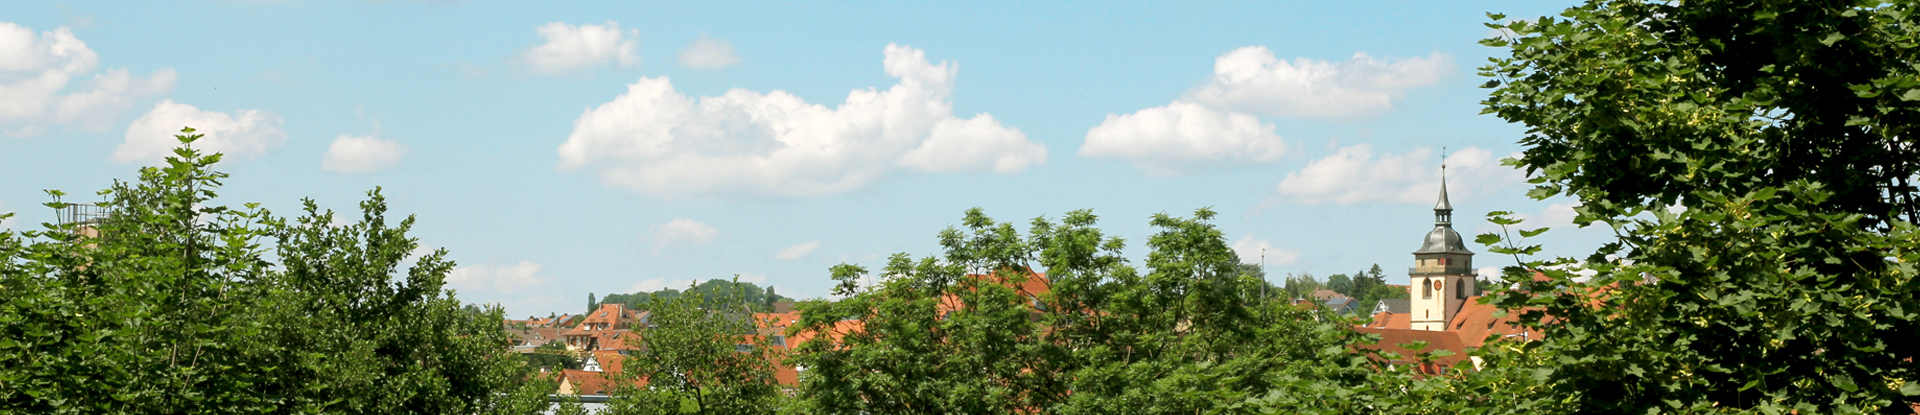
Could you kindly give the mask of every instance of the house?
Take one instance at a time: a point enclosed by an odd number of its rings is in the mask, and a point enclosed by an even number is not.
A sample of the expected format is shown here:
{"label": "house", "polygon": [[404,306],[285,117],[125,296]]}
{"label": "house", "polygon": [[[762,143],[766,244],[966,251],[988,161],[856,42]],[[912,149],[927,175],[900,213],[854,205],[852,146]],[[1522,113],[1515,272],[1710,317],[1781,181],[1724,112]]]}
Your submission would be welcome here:
{"label": "house", "polygon": [[[1368,315],[1374,315],[1382,313],[1393,313],[1404,314],[1410,312],[1410,299],[1381,299],[1375,306],[1373,310],[1368,313]],[[1404,290],[1408,286],[1397,286],[1389,285],[1389,287],[1398,287]]]}
{"label": "house", "polygon": [[1317,289],[1309,294],[1309,297],[1317,302],[1325,302],[1333,299],[1342,298],[1352,298],[1335,291],[1327,289]]}
{"label": "house", "polygon": [[1357,300],[1353,298],[1344,296],[1340,296],[1325,300],[1322,304],[1328,311],[1338,314],[1356,314]]}
{"label": "house", "polygon": [[624,304],[602,304],[599,308],[586,316],[576,327],[561,334],[566,343],[567,349],[571,351],[591,351],[603,349],[616,350],[634,350],[627,344],[638,344],[629,340],[631,326],[637,323],[643,326],[649,321],[649,313],[645,311],[627,309]]}
{"label": "house", "polygon": [[613,390],[614,383],[608,373],[579,370],[563,370],[558,372],[558,386],[555,393],[562,395],[595,395],[602,396],[609,395]]}
{"label": "house", "polygon": [[561,335],[565,330],[555,328],[509,328],[505,330],[513,337],[512,342],[512,347],[520,347],[535,348],[553,342],[565,341]]}

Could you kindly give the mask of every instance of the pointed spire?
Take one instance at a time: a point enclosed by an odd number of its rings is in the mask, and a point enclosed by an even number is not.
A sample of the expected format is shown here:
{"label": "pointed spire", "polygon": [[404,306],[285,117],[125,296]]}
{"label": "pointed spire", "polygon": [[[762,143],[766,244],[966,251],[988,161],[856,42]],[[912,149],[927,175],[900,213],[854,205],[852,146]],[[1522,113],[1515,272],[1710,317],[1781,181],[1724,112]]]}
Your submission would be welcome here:
{"label": "pointed spire", "polygon": [[1442,169],[1441,186],[1438,201],[1434,209],[1436,217],[1436,225],[1445,226],[1450,226],[1451,222],[1451,218],[1452,208],[1448,197],[1446,181],[1445,149],[1443,146],[1442,161],[1441,167]]}

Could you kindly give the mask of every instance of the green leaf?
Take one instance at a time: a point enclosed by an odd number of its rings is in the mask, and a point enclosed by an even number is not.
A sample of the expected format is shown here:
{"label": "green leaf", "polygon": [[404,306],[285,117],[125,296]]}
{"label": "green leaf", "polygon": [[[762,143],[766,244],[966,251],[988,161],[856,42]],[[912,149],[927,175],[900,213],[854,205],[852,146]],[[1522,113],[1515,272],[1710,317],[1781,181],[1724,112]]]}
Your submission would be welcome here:
{"label": "green leaf", "polygon": [[1833,32],[1835,33],[1831,33],[1820,40],[1820,42],[1824,45],[1830,46],[1834,43],[1847,37],[1845,35],[1837,32]]}
{"label": "green leaf", "polygon": [[1920,396],[1920,381],[1912,380],[1906,380],[1897,390],[1901,395],[1910,397],[1915,396]]}

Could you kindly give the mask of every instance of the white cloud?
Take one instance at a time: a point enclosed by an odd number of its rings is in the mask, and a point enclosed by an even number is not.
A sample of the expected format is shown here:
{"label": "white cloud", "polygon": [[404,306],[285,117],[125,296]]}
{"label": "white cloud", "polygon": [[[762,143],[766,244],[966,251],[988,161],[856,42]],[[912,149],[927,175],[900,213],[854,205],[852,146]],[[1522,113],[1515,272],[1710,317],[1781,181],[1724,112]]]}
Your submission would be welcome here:
{"label": "white cloud", "polygon": [[624,293],[650,292],[654,292],[669,288],[679,290],[684,290],[697,281],[690,279],[678,279],[656,278],[657,279],[643,280],[631,285],[627,289]]}
{"label": "white cloud", "polygon": [[780,260],[794,260],[806,256],[821,246],[821,243],[817,241],[806,242],[787,247],[777,252],[774,257]]}
{"label": "white cloud", "polygon": [[624,35],[617,23],[609,20],[606,25],[571,25],[561,22],[553,22],[536,28],[538,35],[545,39],[543,43],[523,51],[519,59],[537,73],[561,73],[581,70],[603,65],[613,64],[622,67],[634,67],[641,62],[635,50],[637,43],[637,30],[630,30]]}
{"label": "white cloud", "polygon": [[732,44],[724,40],[712,38],[702,34],[700,37],[691,43],[679,53],[678,58],[681,64],[688,67],[702,69],[721,69],[738,63],[740,59],[735,53]]}
{"label": "white cloud", "polygon": [[708,243],[716,239],[719,234],[718,230],[704,223],[688,219],[678,219],[665,223],[651,226],[645,238],[655,244],[653,250],[656,254],[661,250],[670,246],[697,245]]}
{"label": "white cloud", "polygon": [[1364,53],[1357,53],[1348,61],[1336,63],[1303,58],[1290,62],[1278,59],[1264,46],[1250,46],[1231,51],[1216,58],[1214,74],[1208,84],[1188,92],[1185,99],[1219,109],[1282,117],[1325,118],[1352,118],[1373,115],[1389,110],[1409,89],[1433,84],[1454,70],[1451,58],[1443,54],[1389,61],[1374,58]]}
{"label": "white cloud", "polygon": [[[1290,173],[1278,184],[1279,202],[1305,204],[1331,203],[1344,205],[1371,202],[1410,203],[1434,203],[1437,199],[1440,177],[1440,169],[1431,147],[1420,147],[1403,154],[1380,153],[1376,158],[1371,145],[1361,144],[1341,148],[1334,154],[1311,162],[1300,170]],[[1519,170],[1500,165],[1487,149],[1469,147],[1449,154],[1446,160],[1449,192],[1456,202],[1463,196],[1471,197],[1490,193],[1501,188],[1523,182],[1523,175]]]}
{"label": "white cloud", "polygon": [[65,27],[36,35],[31,29],[8,22],[0,22],[0,133],[17,136],[36,135],[45,132],[48,125],[57,124],[77,127],[90,131],[106,131],[119,121],[138,99],[162,95],[171,90],[178,75],[170,68],[160,69],[145,78],[135,77],[125,68],[111,69],[93,75],[84,87],[69,91],[69,87],[76,79],[93,72],[100,62],[97,54]]}
{"label": "white cloud", "polygon": [[165,100],[129,126],[123,143],[117,147],[112,157],[115,162],[146,161],[156,162],[172,154],[172,149],[180,145],[174,136],[180,133],[182,127],[192,127],[205,136],[193,143],[194,147],[208,153],[217,152],[232,156],[244,155],[257,156],[282,143],[287,135],[281,128],[282,120],[271,112],[249,109],[236,111],[231,114],[214,111],[203,111],[191,105],[176,103],[171,100]]}
{"label": "white cloud", "polygon": [[1300,254],[1299,250],[1284,248],[1274,248],[1269,239],[1255,239],[1253,235],[1249,234],[1233,243],[1232,248],[1239,257],[1242,263],[1253,264],[1260,264],[1264,251],[1266,265],[1275,266],[1282,266],[1297,263]]}
{"label": "white cloud", "polygon": [[593,168],[605,184],[658,196],[759,195],[798,197],[846,192],[864,187],[897,169],[939,172],[990,170],[1008,175],[1044,162],[1047,149],[1031,141],[1018,129],[1005,127],[987,113],[964,119],[952,115],[951,95],[958,67],[950,62],[929,63],[921,50],[890,44],[885,50],[884,69],[900,82],[886,90],[854,90],[838,108],[808,103],[783,90],[764,93],[735,88],[719,96],[693,98],[677,92],[667,78],[642,78],[616,99],[584,112],[567,141],[558,148],[561,170]]}
{"label": "white cloud", "polygon": [[375,138],[371,136],[351,136],[342,134],[333,141],[323,159],[322,168],[327,171],[361,173],[373,172],[397,167],[409,150],[407,146],[394,141]]}
{"label": "white cloud", "polygon": [[1263,45],[1235,49],[1216,58],[1214,74],[1208,82],[1165,106],[1149,108],[1125,115],[1109,114],[1103,123],[1090,129],[1080,152],[1081,156],[1129,161],[1150,176],[1178,175],[1191,170],[1280,160],[1288,148],[1271,123],[1261,122],[1258,116],[1317,118],[1356,118],[1385,112],[1411,88],[1433,84],[1452,70],[1451,58],[1441,54],[1386,62],[1358,52],[1349,62],[1333,63],[1303,58],[1290,62],[1279,60]]}
{"label": "white cloud", "polygon": [[1573,222],[1578,213],[1573,209],[1579,206],[1578,202],[1552,203],[1540,213],[1538,223],[1532,225],[1529,229],[1536,227],[1549,227],[1567,230],[1573,229],[1577,226]]}
{"label": "white cloud", "polygon": [[1178,175],[1184,170],[1220,165],[1220,161],[1269,162],[1277,160],[1285,154],[1286,146],[1275,132],[1275,124],[1262,122],[1250,114],[1217,111],[1186,101],[1175,101],[1166,106],[1149,108],[1127,115],[1109,114],[1103,123],[1089,130],[1079,154],[1086,157],[1132,161],[1135,166],[1151,175],[1161,176]]}
{"label": "white cloud", "polygon": [[1476,277],[1480,279],[1486,279],[1492,281],[1500,281],[1502,275],[1500,267],[1490,266],[1485,267],[1480,267],[1476,272]]}
{"label": "white cloud", "polygon": [[446,280],[448,285],[456,289],[500,293],[515,293],[546,282],[538,275],[542,268],[540,264],[524,260],[514,265],[481,265],[457,267],[450,272]]}

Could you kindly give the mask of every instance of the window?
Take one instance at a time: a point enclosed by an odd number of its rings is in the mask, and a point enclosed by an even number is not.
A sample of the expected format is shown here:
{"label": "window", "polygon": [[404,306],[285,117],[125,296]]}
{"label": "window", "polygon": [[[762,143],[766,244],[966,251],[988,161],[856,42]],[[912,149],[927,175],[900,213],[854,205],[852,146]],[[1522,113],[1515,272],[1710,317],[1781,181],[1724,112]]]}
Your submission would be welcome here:
{"label": "window", "polygon": [[1439,258],[1438,261],[1438,265],[1442,265],[1443,266],[1448,265],[1448,258]]}
{"label": "window", "polygon": [[1422,293],[1422,299],[1432,299],[1432,290],[1433,286],[1426,283],[1427,280],[1423,279],[1421,284],[1423,288]]}

